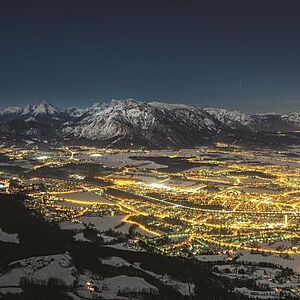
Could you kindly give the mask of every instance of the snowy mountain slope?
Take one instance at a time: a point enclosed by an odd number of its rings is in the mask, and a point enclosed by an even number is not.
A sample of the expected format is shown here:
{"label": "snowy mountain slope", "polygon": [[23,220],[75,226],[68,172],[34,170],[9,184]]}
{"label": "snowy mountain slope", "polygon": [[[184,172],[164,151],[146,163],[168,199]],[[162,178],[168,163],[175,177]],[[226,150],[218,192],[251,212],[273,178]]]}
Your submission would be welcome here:
{"label": "snowy mountain slope", "polygon": [[47,139],[56,135],[57,131],[61,128],[63,123],[74,118],[71,114],[52,105],[45,101],[37,105],[28,105],[24,108],[18,107],[8,108],[0,110],[0,133],[5,136],[16,137],[27,137],[43,139]]}
{"label": "snowy mountain slope", "polygon": [[0,109],[0,133],[2,137],[12,138],[33,138],[47,140],[51,139],[59,142],[68,141],[96,142],[100,145],[114,147],[126,147],[130,145],[137,146],[154,147],[185,146],[190,147],[217,140],[223,137],[238,137],[243,133],[243,140],[249,131],[249,139],[252,133],[267,132],[275,133],[280,132],[295,131],[300,129],[300,113],[281,114],[246,114],[236,111],[231,111],[223,109],[209,108],[203,109],[181,104],[169,104],[157,102],[143,102],[132,99],[114,100],[108,103],[97,103],[90,107],[83,109],[74,108],[62,109],[56,107],[45,101],[37,105],[29,105],[25,107],[15,107]]}
{"label": "snowy mountain slope", "polygon": [[39,117],[43,120],[44,119],[53,117],[57,117],[60,115],[64,114],[64,112],[45,101],[43,101],[43,102],[37,105],[28,105],[24,108],[20,107],[14,107],[4,108],[0,109],[0,118],[1,116],[0,122],[2,123],[11,120],[18,119],[22,119],[24,120],[30,118],[35,118]]}
{"label": "snowy mountain slope", "polygon": [[221,122],[229,126],[234,129],[239,128],[248,127],[251,122],[251,116],[246,114],[244,114],[238,111],[230,111],[225,109],[209,108],[205,108],[204,110],[210,114],[214,116]]}
{"label": "snowy mountain slope", "polygon": [[89,111],[77,122],[75,122],[70,126],[63,128],[63,133],[67,136],[73,136],[77,138],[85,138],[95,140],[107,141],[111,145],[122,145],[131,144],[149,146],[161,146],[166,145],[170,146],[181,145],[194,145],[198,144],[205,139],[229,128],[225,126],[214,117],[202,110],[194,107],[170,105],[166,104],[162,105],[155,103],[147,103],[138,101],[131,99],[126,100],[113,100],[110,104],[106,104],[95,106]]}
{"label": "snowy mountain slope", "polygon": [[28,105],[23,109],[22,114],[22,115],[26,115],[28,114],[36,116],[39,115],[51,115],[60,114],[61,112],[61,110],[50,104],[46,101],[42,101],[40,104],[36,105]]}
{"label": "snowy mountain slope", "polygon": [[300,113],[294,113],[284,114],[282,115],[273,113],[261,114],[246,114],[236,111],[230,111],[225,109],[209,108],[203,109],[217,118],[221,122],[229,126],[233,129],[246,129],[252,131],[279,132],[277,131],[289,131],[298,130],[300,127]]}

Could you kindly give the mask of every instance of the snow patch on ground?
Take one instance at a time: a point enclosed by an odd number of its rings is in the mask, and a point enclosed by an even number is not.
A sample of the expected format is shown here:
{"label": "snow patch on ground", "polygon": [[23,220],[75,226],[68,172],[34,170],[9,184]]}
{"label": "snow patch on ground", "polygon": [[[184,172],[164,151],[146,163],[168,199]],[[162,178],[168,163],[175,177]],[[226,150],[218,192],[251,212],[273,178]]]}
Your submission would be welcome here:
{"label": "snow patch on ground", "polygon": [[129,251],[140,252],[144,252],[146,251],[137,245],[132,243],[119,243],[117,244],[109,245],[110,248],[114,248],[115,249]]}
{"label": "snow patch on ground", "polygon": [[16,287],[7,287],[3,288],[0,288],[0,296],[3,295],[5,295],[9,293],[12,294],[19,294],[23,292],[24,291],[20,288]]}
{"label": "snow patch on ground", "polygon": [[185,283],[178,280],[174,279],[170,276],[166,274],[163,275],[155,273],[151,271],[144,269],[140,267],[140,263],[136,263],[132,264],[122,258],[118,257],[110,257],[102,259],[101,258],[101,263],[105,265],[107,265],[118,268],[121,267],[132,267],[138,269],[159,280],[162,284],[170,286],[176,290],[182,295],[185,296],[189,296],[194,294],[195,286],[193,283]]}
{"label": "snow patch on ground", "polygon": [[18,233],[17,235],[17,233],[13,234],[7,233],[0,228],[0,241],[10,243],[19,243]]}
{"label": "snow patch on ground", "polygon": [[195,257],[198,260],[204,262],[220,262],[227,261],[228,259],[228,255],[222,254],[217,254],[213,255],[199,255]]}
{"label": "snow patch on ground", "polygon": [[6,273],[0,275],[0,288],[9,287],[19,287],[19,284],[22,277],[25,277],[31,280],[39,282],[42,281],[48,282],[49,278],[56,278],[60,280],[67,286],[72,286],[76,278],[73,275],[75,269],[72,264],[70,255],[66,253],[67,254],[60,254],[47,256],[33,257],[13,262],[9,266],[11,270]]}
{"label": "snow patch on ground", "polygon": [[90,242],[90,240],[86,239],[84,236],[83,232],[80,232],[74,235],[74,237],[75,241],[88,242]]}
{"label": "snow patch on ground", "polygon": [[300,272],[300,255],[298,254],[289,255],[289,257],[285,257],[273,254],[267,255],[257,254],[253,254],[249,251],[245,250],[243,250],[239,252],[239,259],[238,257],[237,262],[244,263],[249,263],[249,262],[258,264],[261,263],[268,263],[272,264],[276,266],[280,266],[285,268],[287,267],[292,269],[296,272]]}
{"label": "snow patch on ground", "polygon": [[140,293],[154,294],[158,294],[158,289],[154,286],[148,283],[145,279],[138,277],[132,277],[124,275],[120,275],[115,277],[107,278],[100,280],[91,279],[86,275],[81,275],[79,279],[79,285],[83,289],[77,289],[78,294],[83,297],[90,299],[94,296],[99,296],[105,299],[128,299],[127,297],[123,297],[119,296],[119,293],[131,293],[135,294]]}
{"label": "snow patch on ground", "polygon": [[125,223],[119,227],[124,217],[124,215],[119,215],[115,216],[96,217],[84,216],[79,218],[79,221],[86,225],[92,224],[91,225],[97,230],[101,232],[107,231],[107,230],[111,229],[117,232],[128,234],[129,228],[132,224],[127,224]]}
{"label": "snow patch on ground", "polygon": [[61,222],[59,225],[62,230],[82,230],[86,227],[83,224],[74,222],[75,221],[63,221],[65,222]]}
{"label": "snow patch on ground", "polygon": [[125,260],[119,257],[110,257],[108,258],[100,259],[101,263],[105,265],[113,266],[114,267],[120,267],[127,266],[125,267],[131,266],[131,264]]}

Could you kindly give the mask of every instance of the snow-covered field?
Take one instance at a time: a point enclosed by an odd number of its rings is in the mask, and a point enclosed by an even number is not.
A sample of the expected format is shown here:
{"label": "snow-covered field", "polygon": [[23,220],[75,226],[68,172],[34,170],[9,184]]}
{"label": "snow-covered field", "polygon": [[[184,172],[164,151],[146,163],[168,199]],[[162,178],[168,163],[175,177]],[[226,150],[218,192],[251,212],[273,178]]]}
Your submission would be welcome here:
{"label": "snow-covered field", "polygon": [[[158,294],[158,289],[141,277],[122,275],[100,279],[87,271],[80,274],[75,268],[72,263],[72,259],[68,253],[62,254],[34,257],[17,261],[10,264],[7,272],[0,274],[0,297],[8,293],[18,294],[24,291],[20,287],[20,282],[22,278],[26,278],[38,284],[47,282],[50,278],[56,278],[63,284],[70,288],[74,288],[70,294],[75,299],[93,299],[97,296],[106,299],[132,299],[132,296],[128,297],[118,295],[121,293],[136,294],[140,293],[147,294]],[[116,267],[124,265],[130,266],[131,264],[118,257],[114,257],[101,260],[103,264],[112,265]]]}
{"label": "snow-covered field", "polygon": [[235,288],[234,291],[235,293],[243,295],[249,298],[250,299],[255,299],[270,300],[270,299],[274,300],[278,299],[282,299],[279,295],[279,293],[274,291],[263,291],[251,290],[245,287],[240,287],[242,288]]}
{"label": "snow-covered field", "polygon": [[9,293],[12,294],[19,294],[23,292],[24,291],[20,288],[16,287],[7,287],[1,288],[0,286],[0,298],[1,296],[1,295],[5,295]]}
{"label": "snow-covered field", "polygon": [[[116,241],[115,237],[103,234],[108,230],[112,230],[117,233],[128,234],[129,230],[132,224],[122,220],[126,219],[127,215],[117,215],[113,216],[107,215],[109,216],[83,216],[73,220],[61,222],[59,225],[62,230],[71,230],[75,232],[74,237],[75,241],[90,241],[85,238],[82,231],[86,228],[91,227],[98,231],[98,237],[102,237],[105,243],[111,243]],[[120,244],[118,245],[110,245],[117,248],[119,247],[127,250],[142,251],[144,250],[134,244],[134,247],[124,247]],[[153,237],[154,235],[150,233],[139,227],[136,227],[135,231],[147,237]]]}
{"label": "snow-covered field", "polygon": [[83,232],[80,232],[74,235],[74,237],[75,241],[88,242],[89,242],[89,240],[85,238]]}
{"label": "snow-covered field", "polygon": [[143,271],[159,280],[165,285],[167,285],[171,287],[180,293],[181,295],[186,296],[190,296],[194,294],[195,286],[193,283],[187,283],[177,280],[166,274],[161,275],[148,270],[142,269]]}
{"label": "snow-covered field", "polygon": [[136,263],[132,264],[122,258],[118,257],[111,257],[107,258],[101,259],[102,264],[107,265],[118,268],[121,267],[127,267],[131,266],[132,267],[140,270],[157,279],[162,283],[165,285],[171,286],[174,289],[178,291],[181,295],[185,296],[189,296],[194,294],[195,285],[192,283],[185,283],[175,279],[170,276],[166,274],[161,275],[151,271],[147,270],[144,269],[140,267],[140,263]]}
{"label": "snow-covered field", "polygon": [[18,233],[17,235],[17,233],[13,233],[15,234],[8,233],[4,231],[0,228],[0,241],[10,243],[19,243]]}
{"label": "snow-covered field", "polygon": [[88,202],[107,203],[111,203],[108,199],[104,197],[92,192],[83,191],[81,192],[73,192],[69,193],[59,194],[56,196],[63,198],[67,200],[71,200]]}
{"label": "snow-covered field", "polygon": [[195,258],[200,261],[205,262],[223,262],[228,260],[230,258],[227,255],[223,254],[214,254],[210,255],[197,255]]}
{"label": "snow-covered field", "polygon": [[299,254],[295,254],[291,255],[287,258],[278,255],[272,254],[268,255],[256,254],[251,254],[250,251],[244,250],[238,252],[241,254],[237,260],[237,262],[244,263],[268,263],[272,264],[286,268],[287,267],[292,269],[296,272],[300,272],[300,256]]}
{"label": "snow-covered field", "polygon": [[140,153],[133,153],[129,152],[127,153],[106,153],[101,156],[97,157],[94,156],[92,157],[93,161],[104,165],[107,167],[112,168],[120,168],[128,166],[134,166],[139,167],[145,169],[154,169],[165,168],[166,166],[147,160],[147,156],[143,154],[145,158],[145,160],[135,160],[129,157],[131,157],[136,155],[140,155]]}
{"label": "snow-covered field", "polygon": [[110,257],[108,258],[100,259],[101,263],[105,265],[113,266],[114,267],[131,266],[131,264],[125,260],[119,257]]}
{"label": "snow-covered field", "polygon": [[130,226],[132,225],[130,224],[125,224],[117,228],[116,227],[120,225],[125,216],[123,215],[118,215],[114,216],[96,217],[84,216],[79,218],[79,221],[86,225],[92,224],[91,225],[100,232],[103,232],[108,230],[111,229],[117,232],[127,234]]}
{"label": "snow-covered field", "polygon": [[[88,275],[81,275],[79,278],[79,286],[82,288],[77,288],[77,294],[83,298],[92,299],[96,296],[98,296],[104,299],[130,299],[119,295],[121,293],[135,294],[138,293],[154,294],[158,294],[158,289],[154,286],[148,283],[145,279],[138,277],[132,277],[124,275],[120,275],[115,277],[106,278],[102,280],[91,279]],[[132,299],[132,296],[129,297]]]}
{"label": "snow-covered field", "polygon": [[82,230],[86,227],[81,223],[79,222],[69,221],[65,221],[60,223],[59,224],[60,228],[63,230]]}
{"label": "snow-covered field", "polygon": [[71,257],[66,253],[64,254],[60,254],[47,256],[33,257],[13,262],[9,265],[10,269],[7,273],[0,274],[0,288],[11,287],[19,287],[20,281],[23,276],[27,278],[38,282],[42,281],[46,282],[51,278],[57,278],[63,283],[68,286],[72,286],[76,278],[73,276],[74,268],[71,262]]}
{"label": "snow-covered field", "polygon": [[122,221],[126,215],[118,215],[114,216],[85,216],[79,217],[79,218],[72,221],[68,221],[62,222],[60,224],[60,228],[63,230],[82,230],[88,226],[91,226],[97,230],[97,231],[102,232],[106,231],[110,229],[114,230],[116,232],[125,233],[123,234],[128,234],[129,226],[130,228],[131,224],[125,223],[121,225]]}

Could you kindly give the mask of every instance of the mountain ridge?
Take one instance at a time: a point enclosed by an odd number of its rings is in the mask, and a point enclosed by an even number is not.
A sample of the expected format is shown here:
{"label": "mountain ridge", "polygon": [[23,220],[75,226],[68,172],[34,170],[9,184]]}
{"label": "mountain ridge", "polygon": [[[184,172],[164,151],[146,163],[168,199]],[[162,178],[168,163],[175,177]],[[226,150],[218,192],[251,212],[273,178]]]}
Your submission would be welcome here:
{"label": "mountain ridge", "polygon": [[0,134],[7,138],[33,138],[59,142],[70,141],[85,141],[94,142],[109,147],[127,147],[131,145],[138,147],[193,147],[230,137],[231,140],[238,139],[248,133],[250,137],[256,132],[272,133],[296,131],[300,129],[300,113],[278,114],[246,114],[241,112],[215,108],[203,108],[182,104],[172,104],[157,102],[145,102],[133,99],[125,99],[121,100],[113,100],[108,103],[96,103],[90,107],[79,109],[75,107],[63,109],[55,106],[45,101],[36,105],[28,105],[24,107],[12,107],[0,109]]}

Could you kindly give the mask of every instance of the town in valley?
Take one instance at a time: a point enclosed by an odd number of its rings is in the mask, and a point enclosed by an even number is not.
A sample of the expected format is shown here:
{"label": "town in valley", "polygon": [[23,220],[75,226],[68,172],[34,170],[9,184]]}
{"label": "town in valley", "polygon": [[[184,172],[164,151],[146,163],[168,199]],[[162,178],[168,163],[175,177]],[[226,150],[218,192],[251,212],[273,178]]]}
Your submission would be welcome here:
{"label": "town in valley", "polygon": [[[299,242],[300,194],[299,186],[300,148],[293,146],[282,149],[253,149],[222,143],[189,149],[164,150],[112,149],[87,146],[69,146],[49,147],[43,150],[33,147],[0,147],[1,193],[13,195],[22,194],[26,196],[25,205],[33,213],[48,222],[58,224],[61,230],[71,232],[74,240],[79,243],[95,243],[101,241],[102,246],[127,251],[148,252],[170,257],[175,257],[210,264],[213,276],[240,283],[231,290],[233,294],[261,299],[288,297],[298,297],[300,293],[300,246]],[[101,288],[91,281],[81,293],[101,295]],[[120,258],[108,258],[108,263],[116,267],[131,264]],[[194,295],[194,283],[185,283],[185,291],[179,290],[182,296]],[[10,272],[0,275],[0,294],[5,288],[6,276],[10,276]],[[0,240],[4,241],[18,234],[0,231]]]}

